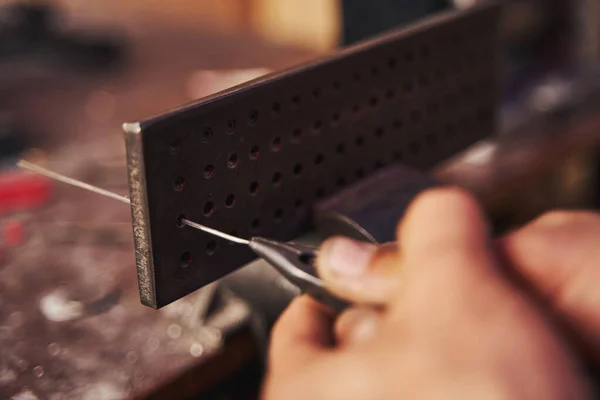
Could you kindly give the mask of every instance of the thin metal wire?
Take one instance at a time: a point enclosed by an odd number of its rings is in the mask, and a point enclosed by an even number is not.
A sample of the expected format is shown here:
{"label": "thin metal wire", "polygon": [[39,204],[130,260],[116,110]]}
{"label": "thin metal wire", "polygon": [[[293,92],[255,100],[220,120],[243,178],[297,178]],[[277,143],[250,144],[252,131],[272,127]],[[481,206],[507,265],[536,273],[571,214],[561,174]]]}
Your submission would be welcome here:
{"label": "thin metal wire", "polygon": [[250,241],[245,239],[233,236],[209,227],[190,221],[186,219],[179,220],[184,224],[205,232],[214,235],[235,243],[249,245]]}
{"label": "thin metal wire", "polygon": [[37,173],[58,181],[90,191],[129,204],[131,203],[129,198],[100,188],[51,171],[24,160],[20,160],[17,164],[18,167]]}
{"label": "thin metal wire", "polygon": [[[130,199],[126,197],[77,180],[57,173],[46,169],[24,160],[19,160],[17,166],[67,184],[77,187],[129,204],[131,204]],[[248,245],[250,243],[248,240],[230,235],[220,231],[194,222],[186,219],[179,220],[184,224],[207,233],[227,240],[235,243]]]}

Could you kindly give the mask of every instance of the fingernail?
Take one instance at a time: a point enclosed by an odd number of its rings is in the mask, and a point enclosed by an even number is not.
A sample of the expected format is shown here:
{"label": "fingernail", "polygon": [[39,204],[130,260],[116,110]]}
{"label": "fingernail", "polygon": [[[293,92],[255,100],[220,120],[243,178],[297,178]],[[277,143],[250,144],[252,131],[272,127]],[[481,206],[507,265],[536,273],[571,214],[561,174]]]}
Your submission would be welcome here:
{"label": "fingernail", "polygon": [[354,278],[362,275],[368,270],[369,264],[376,250],[375,246],[369,243],[359,242],[345,238],[336,238],[328,241],[322,248],[322,255],[325,267],[332,273],[340,277]]}
{"label": "fingernail", "polygon": [[360,342],[368,340],[375,336],[378,330],[379,326],[379,318],[372,314],[368,314],[358,317],[354,322],[349,334],[351,342]]}
{"label": "fingernail", "polygon": [[344,344],[349,344],[367,340],[375,336],[379,328],[380,320],[381,316],[378,312],[372,309],[350,309],[340,316],[337,321],[335,327],[337,339]]}

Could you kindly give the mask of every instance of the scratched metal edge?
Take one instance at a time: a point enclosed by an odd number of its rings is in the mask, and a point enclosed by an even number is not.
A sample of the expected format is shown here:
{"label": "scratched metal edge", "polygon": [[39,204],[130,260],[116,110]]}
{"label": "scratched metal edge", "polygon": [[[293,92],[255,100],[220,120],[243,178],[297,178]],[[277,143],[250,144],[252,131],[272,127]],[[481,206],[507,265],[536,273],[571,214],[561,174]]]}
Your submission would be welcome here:
{"label": "scratched metal edge", "polygon": [[270,73],[192,101],[145,119],[139,122],[141,129],[145,130],[151,127],[171,124],[184,115],[186,111],[192,111],[202,106],[260,86],[271,81],[284,79],[294,75],[332,63],[340,59],[398,39],[411,36],[430,29],[432,25],[440,24],[449,21],[466,18],[472,15],[486,12],[500,15],[504,5],[497,0],[490,0],[483,3],[474,5],[466,9],[452,9],[435,13],[411,24],[378,35],[352,45],[335,50],[329,55],[318,57],[283,70]]}
{"label": "scratched metal edge", "polygon": [[123,128],[125,134],[127,165],[129,184],[132,220],[133,224],[134,245],[140,298],[142,304],[153,308],[158,309],[156,293],[154,263],[152,253],[152,239],[150,233],[150,227],[145,166],[143,155],[142,130],[139,123],[124,123]]}

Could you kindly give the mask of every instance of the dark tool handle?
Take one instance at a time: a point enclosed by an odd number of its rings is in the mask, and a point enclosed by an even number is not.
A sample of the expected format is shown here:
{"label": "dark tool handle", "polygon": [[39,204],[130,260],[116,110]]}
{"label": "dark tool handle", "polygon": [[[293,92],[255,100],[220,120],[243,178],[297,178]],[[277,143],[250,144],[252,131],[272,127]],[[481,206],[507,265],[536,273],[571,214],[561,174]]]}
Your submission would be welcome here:
{"label": "dark tool handle", "polygon": [[408,206],[417,195],[423,191],[441,185],[427,173],[420,172],[403,164],[398,163],[382,169],[368,177],[324,199],[317,204],[314,215],[314,225],[321,236],[326,237],[342,235],[353,239],[377,243],[385,243],[395,240],[397,223],[402,219]]}

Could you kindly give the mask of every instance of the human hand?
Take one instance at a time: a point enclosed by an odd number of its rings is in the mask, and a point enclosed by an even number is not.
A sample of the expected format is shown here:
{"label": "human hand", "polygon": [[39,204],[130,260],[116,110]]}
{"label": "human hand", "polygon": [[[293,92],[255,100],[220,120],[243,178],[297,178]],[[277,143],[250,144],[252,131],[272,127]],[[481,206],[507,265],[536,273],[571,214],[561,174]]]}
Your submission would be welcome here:
{"label": "human hand", "polygon": [[[321,250],[319,270],[333,292],[381,307],[377,312],[372,307],[349,310],[336,320],[323,307],[305,296],[295,300],[275,326],[272,339],[268,376],[264,393],[265,399],[317,399],[458,398],[542,398],[546,399],[587,398],[590,390],[581,375],[576,357],[535,303],[505,278],[478,205],[468,196],[460,191],[438,189],[421,196],[411,207],[398,231],[399,252],[393,245],[376,248],[343,240],[327,242]],[[511,237],[499,242],[505,256],[520,256],[524,248]]]}
{"label": "human hand", "polygon": [[[600,292],[597,288],[600,281],[600,214],[586,211],[554,211],[543,215],[523,228],[495,240],[493,244],[497,256],[502,262],[502,272],[512,278],[513,283],[521,283],[521,288],[541,302],[544,307],[578,343],[591,352],[593,358],[600,361]],[[377,248],[374,262],[370,263],[363,277],[343,275],[349,271],[342,266],[348,264],[347,260],[327,261],[336,255],[327,254],[336,241],[331,241],[324,246],[324,257],[320,259],[319,272],[333,292],[344,298],[351,299],[357,303],[383,304],[401,290],[400,279],[393,278],[399,273],[399,267],[388,254],[396,249],[396,244],[390,244]],[[374,310],[361,309],[358,313],[353,312],[343,316],[338,326],[344,329],[344,333],[352,335],[351,326],[346,323],[350,320],[358,322],[355,316],[364,315],[367,311],[375,317]],[[335,269],[337,263],[341,269]],[[373,251],[376,246],[369,246]]]}

